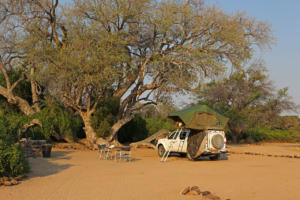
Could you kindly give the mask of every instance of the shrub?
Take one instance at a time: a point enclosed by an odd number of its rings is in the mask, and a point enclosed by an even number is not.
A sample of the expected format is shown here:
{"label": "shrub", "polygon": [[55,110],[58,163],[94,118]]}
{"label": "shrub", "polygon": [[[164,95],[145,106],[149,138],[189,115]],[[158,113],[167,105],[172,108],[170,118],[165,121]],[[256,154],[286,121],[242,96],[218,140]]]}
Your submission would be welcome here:
{"label": "shrub", "polygon": [[116,120],[116,117],[118,113],[119,105],[120,101],[119,98],[115,97],[109,97],[111,98],[106,98],[100,102],[98,107],[97,109],[93,114],[91,119],[92,123],[92,126],[97,134],[98,137],[107,137],[109,134],[112,126]]}
{"label": "shrub", "polygon": [[18,129],[23,126],[23,125],[26,121],[26,117],[22,116],[21,114],[15,113],[6,113],[2,110],[0,108],[0,127],[1,135],[2,139],[8,139],[12,141],[12,142],[16,142],[18,138],[17,132],[18,134]]}
{"label": "shrub", "polygon": [[150,117],[152,118],[146,118],[146,128],[148,131],[148,137],[152,135],[158,131],[162,129],[166,129],[170,131],[173,131],[171,130],[175,129],[175,125],[174,121],[173,121],[169,119],[165,119]]}
{"label": "shrub", "polygon": [[125,143],[130,142],[128,143],[135,142],[145,139],[148,135],[148,132],[146,122],[140,115],[136,115],[135,118],[126,124],[119,130],[118,135],[118,139],[121,143]]}
{"label": "shrub", "polygon": [[63,105],[60,104],[55,100],[48,97],[45,99],[44,104],[40,112],[38,112],[28,118],[27,123],[31,120],[35,118],[39,119],[43,127],[36,126],[29,128],[23,136],[27,137],[31,137],[34,139],[44,139],[49,140],[53,139],[58,140],[65,140],[68,142],[72,142],[77,139],[77,134],[80,135],[82,130],[82,124],[80,120],[79,120],[77,116],[72,116]]}
{"label": "shrub", "polygon": [[29,167],[28,162],[25,158],[23,148],[19,145],[11,143],[9,140],[5,139],[2,137],[0,137],[0,177],[6,176],[8,177],[12,177],[21,176],[25,173],[29,171]]}
{"label": "shrub", "polygon": [[162,119],[158,117],[154,117],[144,118],[139,115],[136,115],[134,119],[129,122],[120,129],[118,133],[118,138],[121,143],[128,142],[136,142],[144,139],[152,135],[158,131],[162,129],[172,130],[176,127],[175,126],[174,122],[168,119]]}
{"label": "shrub", "polygon": [[247,130],[246,134],[250,136],[256,141],[278,141],[287,142],[291,142],[295,141],[294,134],[293,136],[293,131],[289,130],[284,130],[276,129],[272,130],[268,128],[252,128],[248,130]]}

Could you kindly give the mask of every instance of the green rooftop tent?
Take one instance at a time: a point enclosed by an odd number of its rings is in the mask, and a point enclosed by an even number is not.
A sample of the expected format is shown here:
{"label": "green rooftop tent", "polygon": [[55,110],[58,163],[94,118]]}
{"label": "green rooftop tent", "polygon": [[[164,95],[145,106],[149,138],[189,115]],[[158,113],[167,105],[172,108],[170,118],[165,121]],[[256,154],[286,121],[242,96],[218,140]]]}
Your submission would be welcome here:
{"label": "green rooftop tent", "polygon": [[208,136],[207,137],[208,131],[206,131],[210,129],[219,130],[224,130],[229,119],[218,113],[206,105],[197,105],[175,112],[168,116],[178,122],[182,122],[185,128],[195,130],[190,133],[187,143],[187,155],[190,160],[194,160],[201,156],[204,151],[205,143],[204,141],[206,141]]}
{"label": "green rooftop tent", "polygon": [[179,121],[184,123],[185,127],[186,128],[198,130],[207,130],[209,129],[224,130],[225,127],[229,119],[218,113],[217,112],[206,105],[197,105],[175,112],[168,116],[176,121]]}

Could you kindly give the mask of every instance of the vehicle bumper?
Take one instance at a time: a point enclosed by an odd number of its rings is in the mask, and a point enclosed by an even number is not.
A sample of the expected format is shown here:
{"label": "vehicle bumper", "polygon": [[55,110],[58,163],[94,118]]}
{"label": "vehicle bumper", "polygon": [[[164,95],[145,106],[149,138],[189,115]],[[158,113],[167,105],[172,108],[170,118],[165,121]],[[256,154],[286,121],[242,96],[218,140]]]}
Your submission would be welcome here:
{"label": "vehicle bumper", "polygon": [[204,151],[202,155],[205,156],[213,155],[217,154],[226,153],[229,151],[225,150],[221,150],[219,151]]}

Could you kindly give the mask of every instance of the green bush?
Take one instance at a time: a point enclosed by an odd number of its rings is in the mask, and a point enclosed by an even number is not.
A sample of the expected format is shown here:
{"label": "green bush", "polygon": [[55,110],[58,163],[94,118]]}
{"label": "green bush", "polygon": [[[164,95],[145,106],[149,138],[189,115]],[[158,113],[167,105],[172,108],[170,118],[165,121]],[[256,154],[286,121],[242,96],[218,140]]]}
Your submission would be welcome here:
{"label": "green bush", "polygon": [[120,100],[116,97],[111,97],[105,99],[99,103],[99,105],[97,109],[92,116],[91,120],[92,122],[92,126],[97,134],[98,137],[106,137],[110,134],[111,126],[115,123],[118,112]]}
{"label": "green bush", "polygon": [[136,142],[144,139],[152,135],[158,131],[162,129],[172,130],[176,127],[173,121],[166,119],[162,119],[158,117],[156,118],[154,117],[144,118],[139,115],[136,115],[134,119],[129,122],[120,129],[118,133],[118,138],[121,143],[127,143]]}
{"label": "green bush", "polygon": [[152,135],[158,131],[162,129],[166,129],[170,131],[174,130],[175,128],[175,124],[172,120],[168,119],[164,119],[151,117],[145,119],[146,121],[146,128],[148,131],[148,137]]}
{"label": "green bush", "polygon": [[2,110],[0,108],[0,128],[2,140],[3,139],[9,140],[13,142],[17,142],[18,137],[17,132],[18,134],[18,129],[23,126],[24,123],[26,123],[27,118],[18,113],[6,113]]}
{"label": "green bush", "polygon": [[82,121],[79,117],[75,115],[73,116],[69,113],[65,107],[53,99],[48,97],[43,101],[41,111],[36,113],[31,116],[27,116],[26,123],[22,123],[23,125],[30,122],[33,119],[37,119],[41,122],[42,126],[41,127],[37,125],[29,128],[25,133],[23,133],[22,137],[30,137],[33,139],[45,139],[49,141],[53,140],[65,140],[68,142],[72,142],[76,140],[78,134],[81,138],[83,133],[83,128],[82,130],[83,125]]}
{"label": "green bush", "polygon": [[33,139],[45,139],[49,141],[53,140],[65,140],[69,142],[76,140],[77,136],[84,137],[82,119],[78,116],[73,116],[68,112],[66,108],[61,105],[54,100],[47,98],[43,103],[41,111],[29,116],[16,112],[8,112],[0,108],[0,130],[14,139],[16,143],[18,136],[17,134],[20,128],[32,121],[33,119],[37,119],[41,122],[42,126],[36,125],[29,128],[24,132],[23,131],[20,137],[30,137]]}
{"label": "green bush", "polygon": [[127,143],[136,142],[144,139],[148,136],[148,132],[146,122],[140,115],[136,115],[135,118],[126,124],[119,130],[118,135],[118,140],[122,143]]}
{"label": "green bush", "polygon": [[294,134],[292,130],[284,130],[276,129],[272,130],[268,128],[252,128],[248,130],[247,130],[246,134],[252,137],[252,139],[253,139],[258,142],[259,141],[273,141],[290,142],[294,142],[295,140]]}
{"label": "green bush", "polygon": [[21,176],[25,173],[29,171],[29,165],[27,160],[25,159],[24,154],[23,148],[19,145],[11,143],[8,139],[3,139],[3,135],[1,132],[0,141],[0,177],[6,176],[7,177],[12,177]]}

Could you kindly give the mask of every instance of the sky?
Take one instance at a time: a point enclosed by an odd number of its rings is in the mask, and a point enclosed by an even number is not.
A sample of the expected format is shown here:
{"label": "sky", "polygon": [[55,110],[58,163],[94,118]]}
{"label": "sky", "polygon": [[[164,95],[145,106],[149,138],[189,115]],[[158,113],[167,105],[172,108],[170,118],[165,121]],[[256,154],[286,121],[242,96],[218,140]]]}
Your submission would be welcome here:
{"label": "sky", "polygon": [[[269,69],[270,77],[277,89],[288,87],[290,96],[292,96],[295,103],[300,105],[300,10],[300,0],[210,0],[207,2],[214,4],[228,13],[239,11],[245,11],[248,16],[254,17],[258,20],[262,21],[266,21],[272,25],[273,33],[276,40],[276,44],[272,46],[272,49],[263,51],[258,53],[258,57],[263,58],[266,63],[266,67]],[[62,0],[62,2],[70,2],[70,0]]]}
{"label": "sky", "polygon": [[288,87],[290,96],[292,96],[295,103],[300,104],[300,11],[299,13],[300,5],[300,0],[212,0],[209,2],[214,3],[219,7],[223,9],[226,13],[236,12],[237,10],[246,12],[248,16],[254,17],[258,20],[266,21],[272,25],[273,33],[276,39],[276,44],[269,50],[259,53],[259,56],[265,60],[267,68],[269,69],[270,77],[276,87],[279,88]]}

